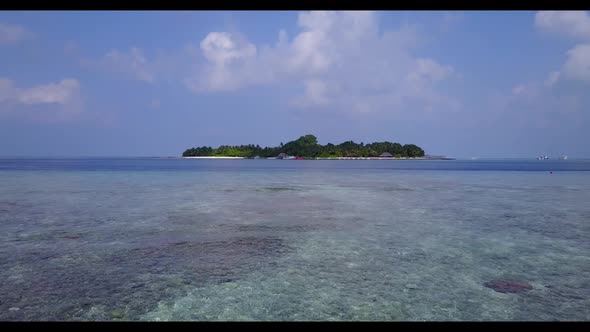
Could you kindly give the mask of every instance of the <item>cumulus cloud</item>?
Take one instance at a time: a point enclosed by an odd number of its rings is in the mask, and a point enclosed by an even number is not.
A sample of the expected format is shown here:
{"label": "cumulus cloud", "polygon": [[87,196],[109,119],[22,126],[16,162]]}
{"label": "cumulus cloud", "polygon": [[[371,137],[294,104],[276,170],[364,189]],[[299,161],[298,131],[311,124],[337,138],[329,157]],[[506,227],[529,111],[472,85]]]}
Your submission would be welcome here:
{"label": "cumulus cloud", "polygon": [[[238,89],[251,82],[255,82],[257,78],[262,77],[251,70],[257,55],[257,47],[243,38],[226,32],[210,32],[200,43],[200,50],[207,62],[207,66],[200,68],[195,76],[186,79],[186,84],[191,90],[199,92],[204,91],[225,91]],[[194,48],[191,53],[194,53]]]}
{"label": "cumulus cloud", "polygon": [[377,13],[360,11],[348,12],[320,12],[301,12],[298,17],[298,31],[291,40],[284,30],[278,31],[278,41],[273,45],[255,46],[244,37],[226,32],[211,32],[200,42],[200,54],[205,60],[205,64],[194,71],[186,81],[187,87],[196,92],[229,91],[255,85],[289,82],[299,84],[302,88],[302,94],[293,100],[293,104],[303,107],[324,107],[328,106],[363,111],[398,106],[408,100],[430,103],[439,103],[449,99],[437,92],[436,84],[452,75],[454,71],[452,67],[440,64],[432,59],[415,57],[410,53],[418,38],[414,30],[405,26],[389,31],[380,31]]}
{"label": "cumulus cloud", "polygon": [[211,62],[217,65],[224,65],[240,59],[256,56],[256,47],[252,44],[245,41],[239,42],[241,41],[235,39],[231,34],[223,32],[211,32],[201,41],[200,46],[205,57]]}
{"label": "cumulus cloud", "polygon": [[[502,121],[508,125],[524,127],[549,128],[565,123],[576,125],[584,122],[583,115],[584,105],[588,103],[588,97],[584,92],[587,88],[582,84],[576,84],[575,82],[590,81],[590,44],[584,42],[573,47],[567,52],[565,61],[558,70],[550,71],[544,80],[515,85],[511,92],[497,98],[494,102],[494,113],[490,112],[498,121]],[[535,26],[546,32],[557,33],[575,39],[582,40],[589,36],[590,20],[586,12],[567,12],[538,12],[535,16]]]}
{"label": "cumulus cloud", "polygon": [[535,25],[542,30],[570,37],[581,39],[586,39],[590,40],[590,15],[585,11],[541,11],[536,13],[535,18]]}
{"label": "cumulus cloud", "polygon": [[272,68],[264,68],[258,56],[258,49],[243,36],[226,32],[211,32],[200,42],[198,50],[194,47],[189,47],[188,51],[193,57],[202,55],[206,59],[206,64],[195,69],[192,75],[185,80],[186,86],[191,90],[195,92],[230,91],[238,89],[253,84],[264,82],[269,82],[268,74],[272,72]]}
{"label": "cumulus cloud", "polygon": [[47,105],[54,105],[59,106],[59,116],[61,117],[81,112],[82,108],[80,96],[79,92],[80,88],[80,84],[76,79],[68,78],[62,80],[56,83],[51,83],[25,88],[16,87],[12,81],[4,78],[0,78],[0,105],[9,106],[19,105],[22,106]]}
{"label": "cumulus cloud", "polygon": [[30,32],[23,27],[19,25],[13,25],[0,22],[0,44],[5,44],[14,43],[25,39],[31,35]]}
{"label": "cumulus cloud", "polygon": [[567,59],[563,67],[563,75],[568,78],[573,79],[590,82],[590,44],[579,44],[574,47],[567,52]]}
{"label": "cumulus cloud", "polygon": [[590,15],[585,11],[542,11],[535,14],[535,23],[536,27],[544,31],[555,33],[583,41],[567,51],[565,63],[562,65],[560,70],[551,72],[545,82],[545,86],[553,86],[562,79],[566,79],[590,82],[590,43],[585,41],[590,39]]}

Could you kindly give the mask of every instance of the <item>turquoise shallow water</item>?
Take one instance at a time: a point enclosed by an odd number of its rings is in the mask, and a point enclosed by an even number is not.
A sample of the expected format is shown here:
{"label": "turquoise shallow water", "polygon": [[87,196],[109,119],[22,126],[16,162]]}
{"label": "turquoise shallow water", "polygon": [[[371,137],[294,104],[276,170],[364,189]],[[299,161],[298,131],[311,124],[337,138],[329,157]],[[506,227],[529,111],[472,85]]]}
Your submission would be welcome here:
{"label": "turquoise shallow water", "polygon": [[[590,314],[590,161],[331,161],[122,159],[0,159],[0,290],[0,320],[464,320],[589,320]],[[484,284],[498,278],[528,282],[533,289],[520,293],[499,293]]]}

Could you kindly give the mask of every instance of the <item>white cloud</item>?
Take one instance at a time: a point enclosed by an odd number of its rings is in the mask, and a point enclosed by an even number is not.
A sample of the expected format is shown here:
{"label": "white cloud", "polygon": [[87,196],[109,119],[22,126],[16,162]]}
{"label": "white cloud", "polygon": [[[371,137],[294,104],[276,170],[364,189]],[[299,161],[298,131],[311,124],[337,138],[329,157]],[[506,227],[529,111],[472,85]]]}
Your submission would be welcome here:
{"label": "white cloud", "polygon": [[327,98],[328,88],[327,83],[318,79],[310,79],[303,82],[305,91],[304,96],[299,98],[299,100],[295,100],[294,104],[302,107],[315,106],[324,106],[329,104],[329,99]]}
{"label": "white cloud", "polygon": [[565,79],[570,80],[575,80],[585,82],[590,82],[590,44],[579,44],[567,51],[567,58],[559,71],[551,71],[544,83],[546,87],[553,87],[558,82]]}
{"label": "white cloud", "polygon": [[148,60],[141,49],[133,47],[127,52],[123,52],[117,49],[114,49],[106,53],[101,59],[97,60],[81,59],[80,61],[83,66],[98,68],[116,74],[121,75],[144,82],[153,83],[156,79],[156,62]]}
{"label": "white cloud", "polygon": [[512,94],[506,98],[512,103],[519,106],[526,105],[534,104],[536,105],[542,103],[540,100],[544,98],[548,99],[550,92],[550,87],[546,85],[542,85],[537,82],[531,82],[526,84],[518,84],[512,88]]}
{"label": "white cloud", "polygon": [[[535,81],[514,86],[510,93],[496,99],[493,112],[488,112],[497,121],[518,127],[548,128],[564,126],[564,122],[570,125],[583,123],[583,105],[588,103],[588,98],[584,92],[585,88],[583,84],[572,84],[572,80],[590,81],[590,44],[579,44],[568,51],[565,63],[557,70],[549,72],[544,81]],[[539,28],[549,32],[558,33],[573,38],[585,38],[589,32],[587,24],[590,23],[586,12],[538,12],[535,18],[535,25]],[[571,81],[567,84],[562,84],[567,80]],[[498,123],[490,119],[489,123]]]}
{"label": "white cloud", "polygon": [[[535,25],[542,30],[559,34],[581,40],[590,40],[590,15],[585,11],[542,11],[535,14]],[[590,43],[585,42],[577,45],[567,51],[567,59],[559,71],[554,71],[550,73],[545,81],[545,87],[553,87],[558,82],[563,79],[583,81],[590,82]]]}
{"label": "white cloud", "polygon": [[[243,37],[225,32],[210,32],[200,43],[200,51],[207,61],[207,65],[196,70],[193,76],[187,78],[185,82],[188,88],[196,92],[215,91],[227,91],[234,90],[263,79],[264,75],[260,69],[253,68],[258,65],[256,57],[258,53],[256,46],[249,42]],[[198,55],[198,51],[194,47],[190,47],[187,51],[193,55]]]}
{"label": "white cloud", "polygon": [[139,80],[151,83],[155,80],[155,75],[148,61],[140,49],[134,47],[127,53],[121,52],[117,50],[113,50],[105,55],[105,63],[110,66],[123,72],[126,72]]}
{"label": "white cloud", "polygon": [[234,38],[231,34],[224,32],[211,32],[201,41],[200,46],[205,57],[210,61],[217,65],[223,66],[224,65],[240,59],[256,56],[256,48],[253,44]]}
{"label": "white cloud", "polygon": [[527,86],[523,85],[524,84],[520,84],[514,87],[513,87],[512,91],[513,95],[521,95],[525,94],[528,90]]}
{"label": "white cloud", "polygon": [[412,69],[408,74],[406,83],[410,84],[411,87],[415,88],[417,93],[420,93],[421,89],[424,89],[431,84],[440,81],[444,79],[453,73],[453,68],[449,66],[443,66],[430,59],[417,58],[413,62]]}
{"label": "white cloud", "polygon": [[15,105],[27,106],[40,105],[55,105],[59,106],[59,116],[62,117],[78,113],[82,111],[80,92],[80,84],[76,79],[68,78],[62,80],[56,83],[52,83],[25,88],[17,88],[10,79],[0,78],[0,105],[8,106]]}
{"label": "white cloud", "polygon": [[563,75],[568,78],[583,81],[590,82],[590,44],[579,44],[574,47],[567,52],[567,59],[563,67]]}
{"label": "white cloud", "polygon": [[[493,129],[498,126],[516,128],[557,129],[583,122],[584,106],[589,100],[576,88],[547,85],[547,82],[532,82],[513,86],[510,93],[505,93],[495,96],[482,105],[489,110],[481,115],[485,118],[481,124]],[[549,75],[550,80],[556,75]]]}
{"label": "white cloud", "polygon": [[440,64],[432,59],[414,57],[410,51],[416,43],[417,36],[414,29],[404,26],[392,31],[380,32],[377,14],[373,12],[320,12],[301,12],[298,17],[299,32],[290,41],[285,30],[278,31],[278,42],[271,46],[265,45],[257,47],[243,37],[225,32],[211,32],[200,43],[201,54],[206,60],[205,65],[194,71],[186,81],[187,87],[196,92],[228,91],[254,85],[288,82],[301,84],[304,94],[294,99],[294,104],[303,107],[321,107],[330,106],[334,108],[363,111],[397,107],[409,100],[431,103],[439,103],[449,101],[437,91],[436,84],[452,75],[454,71],[452,67]]}
{"label": "white cloud", "polygon": [[4,23],[0,23],[0,44],[7,44],[17,42],[27,38],[32,34],[28,31],[23,27],[19,25],[13,25]]}
{"label": "white cloud", "polygon": [[549,87],[553,86],[559,80],[561,76],[561,72],[557,71],[552,71],[548,76],[548,77],[545,81],[545,85]]}
{"label": "white cloud", "polygon": [[536,13],[535,18],[535,25],[542,30],[566,36],[581,39],[590,39],[590,15],[585,11],[541,11]]}
{"label": "white cloud", "polygon": [[79,91],[79,84],[77,80],[73,79],[65,79],[58,83],[51,83],[21,90],[17,95],[17,98],[19,102],[30,105],[37,104],[65,104],[72,100],[73,96]]}

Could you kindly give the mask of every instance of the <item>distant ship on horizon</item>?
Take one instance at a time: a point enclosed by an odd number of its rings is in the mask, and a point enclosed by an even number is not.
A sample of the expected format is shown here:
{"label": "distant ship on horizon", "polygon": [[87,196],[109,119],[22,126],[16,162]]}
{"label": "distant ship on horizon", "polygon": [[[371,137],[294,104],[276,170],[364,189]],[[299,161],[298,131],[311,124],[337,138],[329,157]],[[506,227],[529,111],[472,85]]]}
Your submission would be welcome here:
{"label": "distant ship on horizon", "polygon": [[[540,156],[535,159],[539,160],[546,160],[551,159],[546,155],[542,156]],[[566,160],[568,159],[567,155],[563,155],[557,159],[561,160]]]}

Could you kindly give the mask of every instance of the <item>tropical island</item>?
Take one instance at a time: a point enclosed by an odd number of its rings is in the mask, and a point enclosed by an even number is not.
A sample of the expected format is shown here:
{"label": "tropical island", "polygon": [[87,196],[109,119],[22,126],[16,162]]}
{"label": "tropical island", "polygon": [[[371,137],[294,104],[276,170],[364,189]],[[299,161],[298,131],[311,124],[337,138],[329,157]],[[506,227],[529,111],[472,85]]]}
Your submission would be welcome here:
{"label": "tropical island", "polygon": [[187,149],[181,156],[186,157],[215,158],[252,158],[256,159],[260,158],[275,159],[356,159],[360,158],[365,159],[390,159],[394,158],[401,159],[434,159],[426,157],[423,149],[416,145],[395,143],[385,141],[366,144],[347,141],[337,145],[330,143],[324,145],[318,144],[317,139],[314,135],[305,135],[297,139],[275,147],[265,147],[263,148],[258,145],[247,145],[231,146],[223,145],[217,148],[208,147],[206,146]]}

